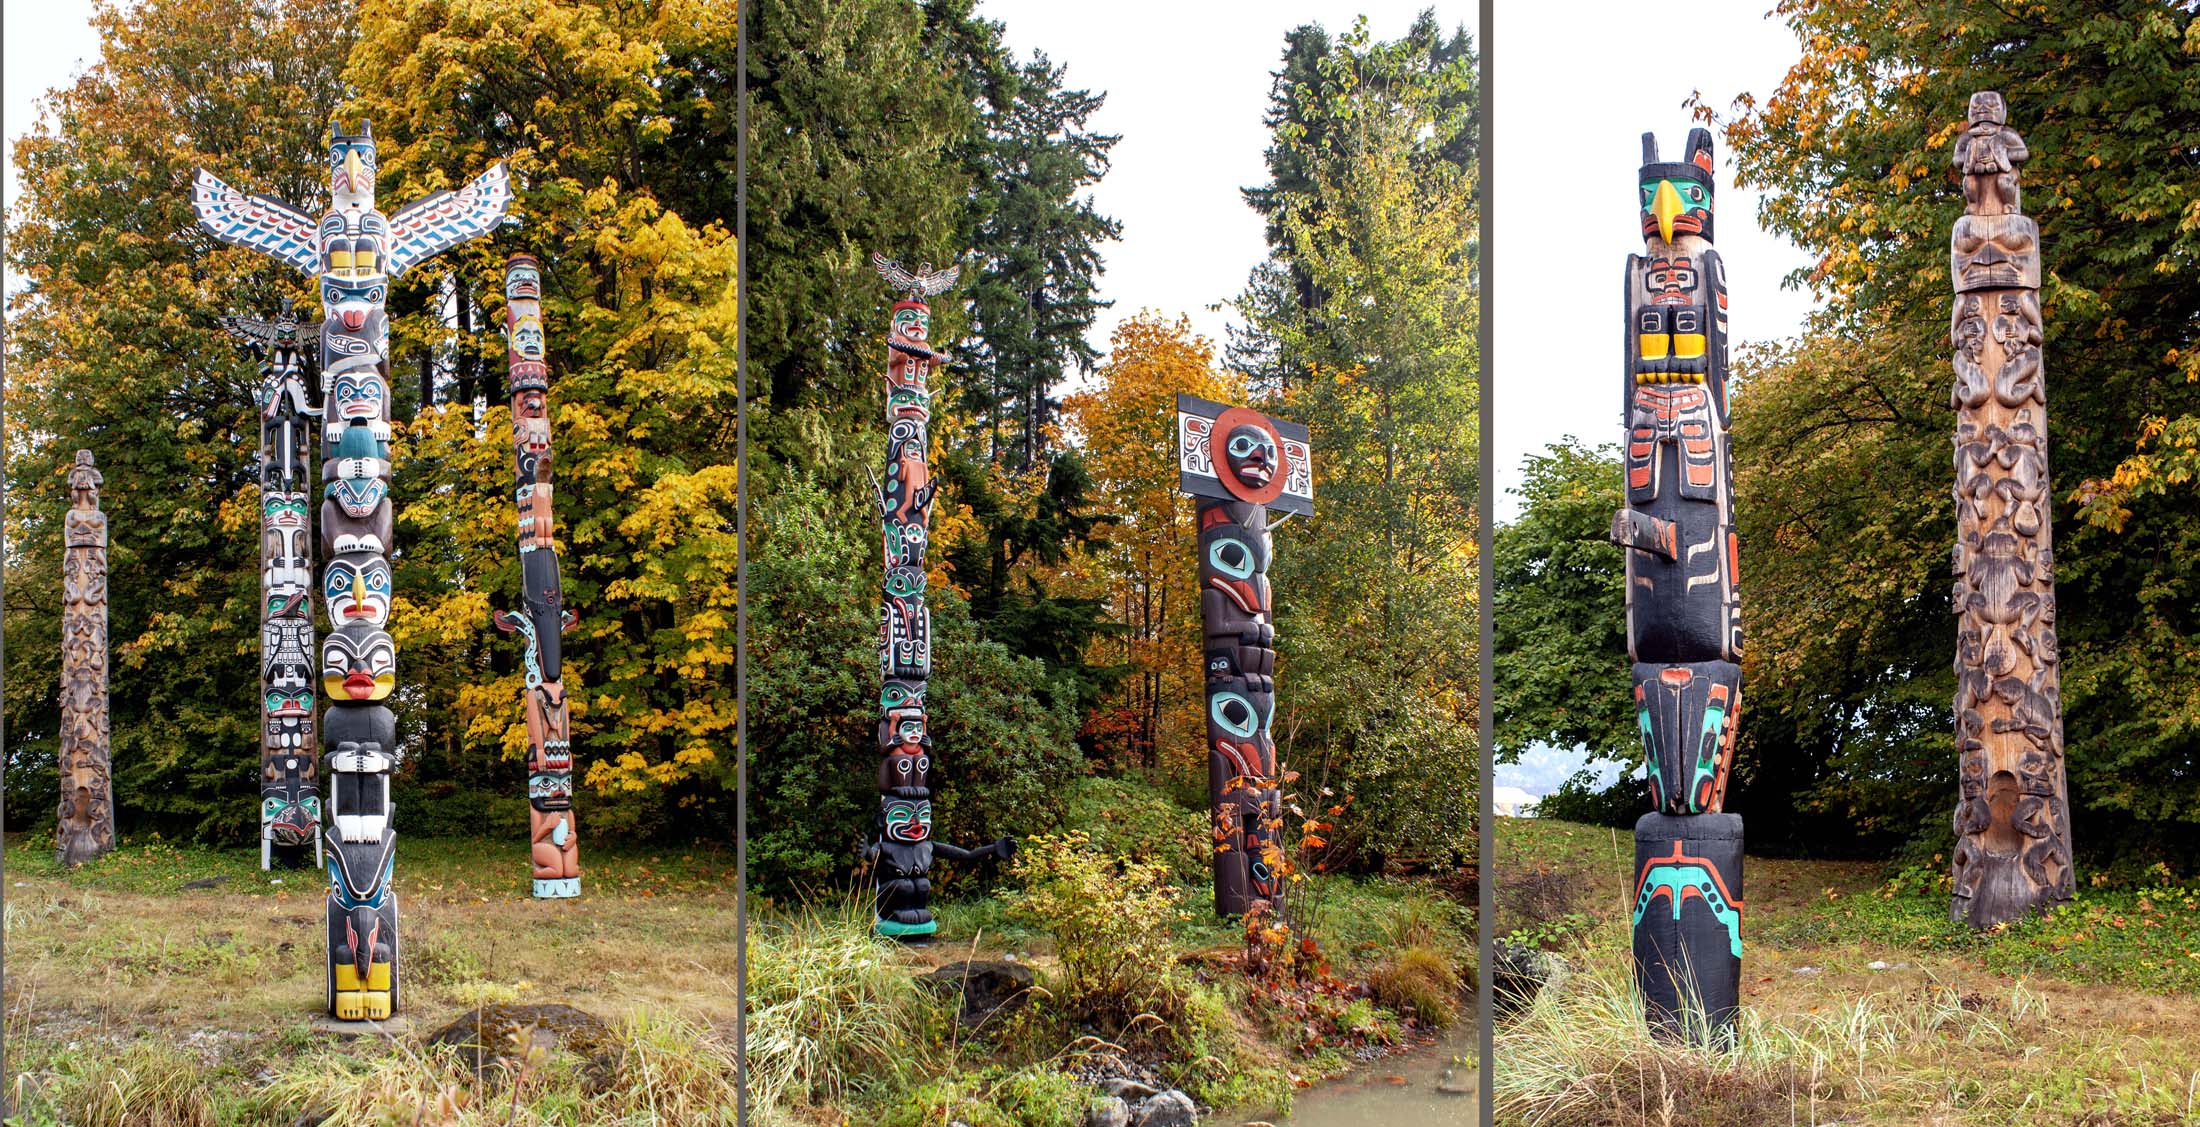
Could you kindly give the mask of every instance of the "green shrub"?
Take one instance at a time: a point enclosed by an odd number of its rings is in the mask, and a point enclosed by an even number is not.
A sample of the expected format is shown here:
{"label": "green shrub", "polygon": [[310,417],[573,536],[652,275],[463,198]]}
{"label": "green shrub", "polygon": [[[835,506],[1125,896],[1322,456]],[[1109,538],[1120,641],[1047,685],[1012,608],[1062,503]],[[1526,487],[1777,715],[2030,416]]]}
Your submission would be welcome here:
{"label": "green shrub", "polygon": [[880,1127],[934,1127],[947,1123],[961,1123],[971,1127],[1080,1127],[1091,1101],[1090,1093],[1065,1074],[1041,1064],[1013,1070],[989,1069],[973,1075],[950,1076],[929,1081],[898,1100],[879,1122]]}
{"label": "green shrub", "polygon": [[1536,808],[1537,817],[1606,827],[1631,828],[1642,813],[1649,809],[1646,784],[1632,773],[1624,774],[1608,786],[1598,786],[1598,774],[1584,768],[1572,776],[1554,792],[1539,801]]}
{"label": "green shrub", "polygon": [[1007,894],[1012,916],[1049,934],[1061,964],[1060,1000],[1071,1015],[1114,1035],[1147,1013],[1168,1024],[1182,1012],[1185,988],[1176,966],[1170,928],[1179,915],[1179,889],[1170,883],[1166,865],[1104,854],[1082,830],[1027,839],[1014,860],[1013,871],[1022,887]]}
{"label": "green shrub", "polygon": [[1229,984],[1193,983],[1187,987],[1182,1014],[1168,1032],[1171,1043],[1170,1061],[1161,1068],[1166,1079],[1204,1106],[1269,1108],[1288,1114],[1296,1088],[1291,1070],[1285,1067],[1279,1053],[1264,1050],[1244,1016],[1250,1000],[1242,980],[1230,979]]}
{"label": "green shrub", "polygon": [[1074,781],[1065,791],[1063,824],[1086,832],[1097,849],[1106,854],[1165,865],[1175,882],[1192,887],[1206,880],[1213,853],[1208,810],[1183,806],[1161,789],[1138,779],[1090,777]]}
{"label": "green shrub", "polygon": [[[754,780],[749,818],[751,887],[773,895],[846,881],[878,811],[873,751],[880,693],[876,652],[879,593],[874,582],[850,582],[849,575],[875,574],[879,550],[875,505],[861,490],[832,492],[798,475],[758,494],[750,582],[752,655],[749,692]],[[1059,794],[1086,769],[1076,739],[1075,695],[1042,663],[985,638],[964,597],[945,585],[928,592],[934,670],[929,689],[929,731],[948,767],[932,813],[943,837],[965,845],[1050,830],[1059,822]],[[953,865],[934,864],[935,888],[954,881]]]}

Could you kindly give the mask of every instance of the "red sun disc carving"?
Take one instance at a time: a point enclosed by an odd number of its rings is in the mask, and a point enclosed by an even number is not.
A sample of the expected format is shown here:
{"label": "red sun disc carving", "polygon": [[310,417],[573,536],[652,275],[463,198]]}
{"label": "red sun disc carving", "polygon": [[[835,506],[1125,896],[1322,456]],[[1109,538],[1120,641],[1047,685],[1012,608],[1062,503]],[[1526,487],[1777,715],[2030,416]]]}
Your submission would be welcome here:
{"label": "red sun disc carving", "polygon": [[[1265,505],[1280,497],[1291,468],[1281,435],[1266,416],[1244,407],[1231,407],[1222,412],[1215,420],[1209,437],[1211,461],[1218,479],[1230,493],[1240,501]],[[1250,488],[1238,478],[1228,462],[1226,447],[1229,433],[1240,425],[1249,425],[1264,433],[1275,446],[1278,460],[1267,486],[1259,489]]]}

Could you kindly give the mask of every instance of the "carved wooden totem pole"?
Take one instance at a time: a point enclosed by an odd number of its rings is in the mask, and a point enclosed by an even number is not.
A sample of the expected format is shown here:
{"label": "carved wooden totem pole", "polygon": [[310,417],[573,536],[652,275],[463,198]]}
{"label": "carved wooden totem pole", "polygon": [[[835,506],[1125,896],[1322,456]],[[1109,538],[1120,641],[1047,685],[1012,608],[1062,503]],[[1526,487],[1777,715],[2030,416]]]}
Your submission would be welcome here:
{"label": "carved wooden totem pole", "polygon": [[2073,876],[2060,703],[2041,311],[2039,238],[2036,222],[2020,212],[2019,167],[2029,156],[1998,92],[1979,92],[1970,99],[1967,130],[1956,137],[1953,156],[1967,206],[1952,230],[1951,271],[1955,295],[1951,321],[1957,538],[1953,553],[1953,609],[1958,617],[1955,710],[1960,796],[1954,819],[1952,916],[1983,929],[2071,899]]}
{"label": "carved wooden totem pole", "polygon": [[1181,394],[1176,398],[1180,491],[1196,496],[1201,607],[1203,624],[1215,912],[1221,917],[1244,915],[1258,903],[1273,911],[1282,907],[1283,886],[1275,852],[1282,815],[1275,747],[1271,731],[1275,694],[1275,642],[1272,594],[1268,578],[1273,548],[1267,513],[1272,507],[1289,517],[1313,512],[1313,476],[1306,428],[1252,411]]}
{"label": "carved wooden totem pole", "polygon": [[279,859],[288,867],[298,867],[310,847],[317,867],[322,863],[321,808],[317,777],[318,739],[314,711],[315,633],[310,509],[314,474],[313,441],[321,411],[309,398],[307,377],[312,361],[303,344],[304,334],[318,332],[319,325],[301,325],[286,300],[274,321],[226,317],[221,323],[260,359],[261,381],[255,396],[261,415],[259,459],[262,518],[262,584],[260,821],[263,871]]}
{"label": "carved wooden totem pole", "polygon": [[1741,818],[1722,809],[1737,734],[1742,651],[1727,423],[1728,328],[1726,278],[1713,242],[1713,159],[1710,133],[1691,129],[1683,162],[1658,162],[1654,135],[1645,133],[1639,183],[1645,254],[1628,256],[1625,283],[1625,506],[1614,517],[1611,538],[1625,550],[1628,650],[1653,807],[1636,825],[1633,960],[1652,1026],[1705,1041],[1729,1037],[1740,999],[1743,830]]}
{"label": "carved wooden totem pole", "polygon": [[509,179],[501,162],[456,192],[438,192],[387,216],[375,204],[376,149],[369,125],[354,135],[331,129],[329,210],[317,223],[293,205],[240,192],[201,168],[195,176],[192,199],[202,227],[220,240],[268,254],[318,280],[323,305],[319,366],[324,387],[324,503],[320,512],[320,546],[327,559],[321,590],[331,627],[320,646],[322,686],[332,701],[321,727],[331,785],[328,808],[327,1007],[340,1020],[385,1019],[399,1008],[398,910],[391,884],[395,860],[389,775],[398,759],[395,716],[386,703],[396,689],[395,645],[386,629],[392,595],[388,346],[385,306],[388,284],[416,264],[494,229],[510,201]]}
{"label": "carved wooden totem pole", "polygon": [[505,283],[518,545],[522,574],[522,612],[495,612],[494,624],[524,640],[528,791],[534,895],[539,898],[570,898],[580,894],[576,833],[572,813],[572,771],[567,690],[562,679],[561,634],[573,624],[577,615],[563,607],[559,563],[554,541],[551,428],[547,404],[548,375],[538,262],[530,255],[516,253],[507,257]]}
{"label": "carved wooden totem pole", "polygon": [[936,933],[937,923],[929,909],[931,862],[935,854],[956,862],[1013,854],[1014,841],[1006,838],[970,850],[933,838],[931,804],[939,769],[927,729],[926,686],[931,666],[929,609],[926,604],[928,517],[937,483],[929,475],[929,372],[948,357],[930,347],[930,309],[923,299],[953,286],[960,268],[908,270],[874,252],[873,265],[891,288],[904,296],[892,306],[885,404],[890,438],[879,496],[883,534],[884,575],[879,644],[882,679],[878,777],[881,806],[869,852],[876,865],[876,933],[898,939],[919,939]]}
{"label": "carved wooden totem pole", "polygon": [[60,790],[56,836],[59,862],[70,867],[105,854],[114,847],[108,688],[107,521],[99,506],[99,488],[103,479],[89,450],[78,450],[66,476],[72,504],[64,518],[61,703]]}

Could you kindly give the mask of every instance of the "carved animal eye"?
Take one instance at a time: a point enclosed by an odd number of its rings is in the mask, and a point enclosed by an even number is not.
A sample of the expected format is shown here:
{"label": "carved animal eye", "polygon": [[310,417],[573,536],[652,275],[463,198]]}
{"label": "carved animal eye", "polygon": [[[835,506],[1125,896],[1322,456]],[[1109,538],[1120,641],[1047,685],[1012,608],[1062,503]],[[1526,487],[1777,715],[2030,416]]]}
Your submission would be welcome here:
{"label": "carved animal eye", "polygon": [[1233,539],[1224,539],[1216,542],[1210,550],[1209,561],[1216,569],[1233,578],[1242,579],[1248,578],[1254,571],[1253,561],[1249,550],[1245,544]]}
{"label": "carved animal eye", "polygon": [[1249,738],[1257,731],[1258,717],[1250,701],[1237,693],[1216,693],[1211,706],[1211,717],[1228,732],[1240,738]]}

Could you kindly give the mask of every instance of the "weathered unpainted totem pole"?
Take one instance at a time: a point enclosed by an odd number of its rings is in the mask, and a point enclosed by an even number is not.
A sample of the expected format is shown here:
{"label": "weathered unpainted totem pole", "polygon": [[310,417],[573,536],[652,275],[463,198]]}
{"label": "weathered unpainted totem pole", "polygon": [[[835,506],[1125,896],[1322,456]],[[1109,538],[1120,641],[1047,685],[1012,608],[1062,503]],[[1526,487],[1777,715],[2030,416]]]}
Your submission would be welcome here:
{"label": "weathered unpainted totem pole", "polygon": [[293,205],[240,192],[201,168],[195,176],[192,199],[202,227],[222,241],[271,255],[318,280],[323,305],[319,367],[328,396],[324,405],[324,502],[320,514],[320,547],[328,560],[321,589],[332,628],[321,642],[321,683],[332,702],[322,726],[330,783],[327,867],[332,881],[327,910],[327,1007],[340,1020],[387,1019],[399,1006],[398,910],[392,887],[394,849],[389,778],[398,757],[395,716],[386,704],[396,687],[394,643],[386,629],[391,597],[392,508],[389,498],[390,387],[385,303],[389,284],[412,266],[495,228],[511,199],[506,169],[499,163],[456,192],[438,192],[387,216],[375,206],[376,147],[368,123],[355,135],[331,129],[330,207],[318,223]]}
{"label": "weathered unpainted totem pole", "polygon": [[1203,628],[1215,911],[1221,917],[1244,915],[1258,903],[1271,911],[1282,909],[1283,883],[1274,861],[1282,814],[1275,746],[1271,731],[1275,694],[1275,641],[1272,593],[1268,576],[1273,551],[1268,512],[1272,507],[1289,517],[1313,512],[1313,476],[1306,428],[1253,411],[1180,394],[1176,400],[1180,490],[1197,498],[1196,515]]}
{"label": "weathered unpainted totem pole", "polygon": [[314,711],[315,625],[311,592],[313,577],[310,511],[314,469],[313,434],[322,411],[308,398],[307,375],[311,360],[302,343],[305,333],[318,333],[319,325],[300,325],[287,299],[274,321],[225,316],[221,323],[260,359],[262,379],[255,396],[261,415],[259,458],[262,517],[262,616],[261,838],[263,871],[280,858],[287,868],[301,864],[310,845],[317,868],[322,862],[321,807],[317,777],[318,739]]}
{"label": "weathered unpainted totem pole", "polygon": [[1691,129],[1683,162],[1658,162],[1655,135],[1645,133],[1639,183],[1645,254],[1629,256],[1626,272],[1624,508],[1615,515],[1610,537],[1625,550],[1628,647],[1652,805],[1636,826],[1633,961],[1652,1027],[1704,1042],[1729,1038],[1739,1005],[1743,898],[1743,824],[1722,809],[1738,728],[1742,644],[1727,427],[1728,321],[1724,266],[1713,248],[1713,157],[1709,131]]}
{"label": "weathered unpainted totem pole", "polygon": [[1008,837],[970,850],[933,838],[931,800],[939,774],[927,725],[926,687],[931,665],[929,608],[926,604],[928,517],[937,484],[929,475],[929,372],[948,358],[929,344],[930,309],[923,299],[949,289],[959,276],[959,267],[912,272],[874,252],[873,267],[902,298],[892,305],[885,408],[890,436],[882,481],[879,485],[884,571],[879,646],[882,679],[878,779],[882,801],[869,854],[876,864],[875,932],[883,936],[911,941],[935,934],[938,926],[930,910],[930,865],[935,854],[956,862],[1012,855],[1015,842]]}
{"label": "weathered unpainted totem pole", "polygon": [[64,517],[62,664],[60,683],[61,737],[59,756],[60,791],[56,837],[59,862],[70,867],[110,852],[114,845],[109,718],[107,584],[107,520],[99,505],[99,488],[103,479],[89,450],[77,450],[66,476],[72,502]]}
{"label": "weathered unpainted totem pole", "polygon": [[554,541],[551,428],[547,402],[548,378],[539,268],[536,258],[518,252],[507,257],[505,283],[518,545],[522,574],[522,612],[496,612],[492,619],[501,630],[519,635],[524,643],[525,711],[533,893],[538,898],[576,898],[580,890],[576,832],[572,814],[572,768],[567,688],[562,679],[561,634],[576,621],[576,613],[563,607],[559,563]]}
{"label": "weathered unpainted totem pole", "polygon": [[2073,875],[2060,701],[2041,309],[2039,233],[2035,221],[2021,213],[2019,167],[2030,155],[1998,92],[1979,92],[1970,98],[1967,129],[1955,139],[1953,156],[1967,206],[1951,232],[1951,273],[1955,295],[1952,319],[1956,544],[1953,551],[1953,610],[1958,615],[1955,711],[1960,797],[1954,817],[1952,916],[1983,929],[2071,899]]}

